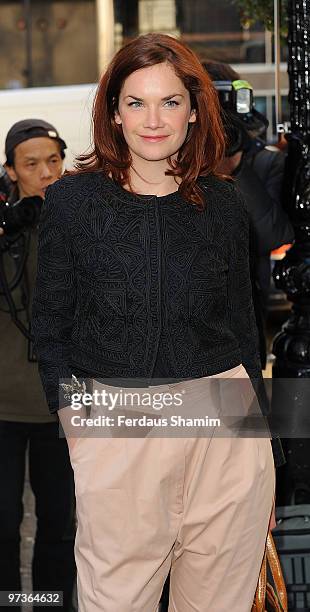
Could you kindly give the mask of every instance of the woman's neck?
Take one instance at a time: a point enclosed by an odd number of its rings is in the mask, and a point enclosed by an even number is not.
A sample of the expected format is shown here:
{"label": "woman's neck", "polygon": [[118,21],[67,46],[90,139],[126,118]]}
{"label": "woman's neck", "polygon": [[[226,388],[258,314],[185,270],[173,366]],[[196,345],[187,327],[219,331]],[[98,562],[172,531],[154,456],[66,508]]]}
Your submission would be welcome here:
{"label": "woman's neck", "polygon": [[133,160],[133,164],[129,171],[130,177],[131,189],[136,193],[143,195],[150,195],[165,196],[178,190],[178,186],[181,181],[178,177],[167,175],[165,173],[168,168],[166,160],[154,163],[147,161],[137,164]]}

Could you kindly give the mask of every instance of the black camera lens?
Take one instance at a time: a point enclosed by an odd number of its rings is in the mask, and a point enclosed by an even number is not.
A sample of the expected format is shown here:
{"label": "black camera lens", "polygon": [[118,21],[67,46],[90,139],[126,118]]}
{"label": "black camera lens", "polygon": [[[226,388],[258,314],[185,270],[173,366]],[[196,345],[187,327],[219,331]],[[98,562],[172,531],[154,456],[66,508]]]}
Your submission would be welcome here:
{"label": "black camera lens", "polygon": [[33,228],[38,224],[43,200],[40,196],[32,196],[23,198],[11,205],[7,203],[0,205],[0,226],[4,231],[6,236],[10,236],[18,233],[28,228]]}

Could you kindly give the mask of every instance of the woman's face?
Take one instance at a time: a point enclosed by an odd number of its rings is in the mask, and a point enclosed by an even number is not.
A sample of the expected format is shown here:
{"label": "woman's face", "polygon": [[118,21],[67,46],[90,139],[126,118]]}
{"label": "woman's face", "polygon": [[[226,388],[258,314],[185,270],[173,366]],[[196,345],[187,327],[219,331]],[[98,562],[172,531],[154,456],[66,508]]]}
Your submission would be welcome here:
{"label": "woman's face", "polygon": [[124,137],[127,143],[134,163],[140,160],[154,162],[165,160],[170,156],[176,156],[186,137],[188,129],[188,124],[196,121],[196,111],[191,109],[189,92],[168,63],[162,63],[133,72],[125,81],[120,93],[118,109],[115,115],[116,124],[122,125]]}

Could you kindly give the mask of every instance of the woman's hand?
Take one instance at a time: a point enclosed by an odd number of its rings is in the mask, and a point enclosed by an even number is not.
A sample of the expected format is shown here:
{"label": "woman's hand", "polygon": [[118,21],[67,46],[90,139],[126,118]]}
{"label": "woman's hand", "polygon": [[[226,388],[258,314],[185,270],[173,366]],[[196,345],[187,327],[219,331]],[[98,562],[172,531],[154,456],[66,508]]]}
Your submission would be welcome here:
{"label": "woman's hand", "polygon": [[269,530],[271,530],[275,528],[276,526],[275,507],[275,499],[274,501],[270,518],[269,525]]}
{"label": "woman's hand", "polygon": [[[77,427],[73,425],[72,417],[76,416],[76,413],[73,411],[71,406],[68,406],[58,411],[58,416],[64,432],[67,442],[69,450],[70,451],[72,450],[78,438],[82,436],[85,431],[86,426],[80,427],[82,426]],[[79,416],[87,418],[87,414],[84,406],[80,413],[79,411]]]}

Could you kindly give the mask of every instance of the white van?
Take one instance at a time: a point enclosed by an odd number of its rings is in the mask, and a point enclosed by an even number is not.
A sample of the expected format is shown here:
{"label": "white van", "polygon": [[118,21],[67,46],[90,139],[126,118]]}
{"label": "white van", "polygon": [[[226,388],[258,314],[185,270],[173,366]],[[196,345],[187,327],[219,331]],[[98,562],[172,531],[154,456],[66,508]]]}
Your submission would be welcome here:
{"label": "white van", "polygon": [[76,156],[84,152],[89,148],[91,141],[91,116],[92,106],[97,84],[85,84],[68,86],[32,88],[0,91],[0,163],[5,162],[4,147],[5,137],[11,126],[17,121],[29,118],[41,118],[54,125],[67,145],[65,165],[66,169],[72,168],[73,160]]}

